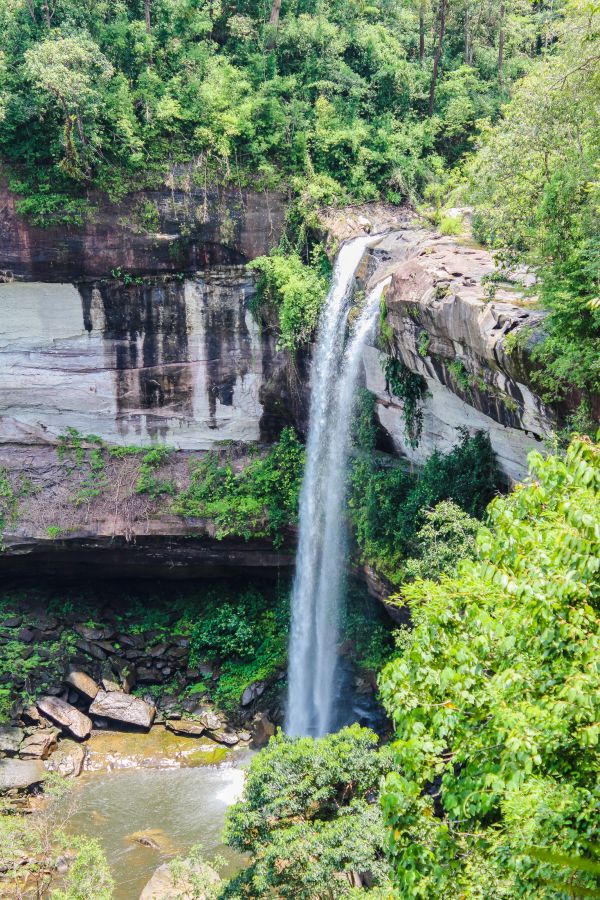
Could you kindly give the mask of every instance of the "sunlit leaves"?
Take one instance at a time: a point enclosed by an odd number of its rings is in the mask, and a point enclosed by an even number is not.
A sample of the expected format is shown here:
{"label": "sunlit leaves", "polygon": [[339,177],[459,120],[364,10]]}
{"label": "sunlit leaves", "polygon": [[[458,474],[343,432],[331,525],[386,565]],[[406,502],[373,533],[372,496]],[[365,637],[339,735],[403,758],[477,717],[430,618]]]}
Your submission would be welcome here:
{"label": "sunlit leaves", "polygon": [[[404,897],[439,896],[552,897],[562,875],[551,862],[522,857],[525,843],[583,858],[595,855],[589,836],[600,828],[600,795],[597,790],[600,724],[600,578],[600,448],[588,441],[575,438],[564,458],[531,454],[531,480],[489,506],[489,528],[480,530],[477,560],[462,562],[457,577],[443,577],[439,583],[420,581],[403,589],[413,614],[414,630],[401,633],[398,659],[388,665],[380,678],[383,697],[396,725],[396,764],[400,775],[388,776],[384,800],[397,883]],[[424,799],[430,792],[436,796],[438,823],[433,829]],[[489,876],[507,892],[484,894],[478,880]],[[582,890],[594,887],[593,875],[580,869],[574,885]],[[457,859],[468,859],[467,874],[456,872]]]}

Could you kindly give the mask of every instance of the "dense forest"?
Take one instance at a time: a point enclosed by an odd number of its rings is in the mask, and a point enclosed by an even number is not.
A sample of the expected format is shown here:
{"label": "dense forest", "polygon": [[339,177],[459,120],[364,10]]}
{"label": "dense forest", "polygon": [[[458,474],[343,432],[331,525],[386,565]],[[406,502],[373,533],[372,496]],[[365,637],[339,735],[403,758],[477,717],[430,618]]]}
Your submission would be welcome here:
{"label": "dense forest", "polygon": [[[549,400],[579,393],[579,428],[592,418],[591,397],[599,382],[598,229],[598,8],[594,0],[505,0],[496,3],[485,0],[386,0],[377,6],[354,2],[248,4],[200,3],[194,0],[76,3],[63,0],[0,3],[0,25],[4,37],[0,67],[0,154],[10,187],[20,195],[18,208],[38,224],[75,223],[92,214],[98,190],[116,199],[131,190],[160,184],[177,163],[194,162],[194,177],[201,186],[215,180],[283,188],[295,198],[285,271],[271,274],[275,292],[292,294],[299,277],[295,251],[318,271],[301,274],[309,297],[319,296],[319,254],[305,236],[312,210],[319,206],[379,198],[431,204],[438,221],[453,202],[475,206],[474,235],[492,246],[506,266],[525,262],[541,277],[541,300],[550,311],[547,340],[536,351],[539,387]],[[139,212],[142,226],[152,230],[155,212],[150,204]],[[289,327],[302,336],[302,315],[290,316]],[[314,306],[309,304],[309,325],[314,323]]]}
{"label": "dense forest", "polygon": [[[287,224],[279,247],[249,264],[258,281],[253,311],[269,309],[277,316],[278,346],[293,356],[310,345],[332,274],[317,211],[375,200],[413,209],[421,222],[464,241],[463,222],[471,223],[471,239],[491,249],[498,265],[489,293],[514,270],[531,274],[530,301],[546,313],[543,338],[531,345],[527,329],[515,333],[512,350],[528,345],[533,384],[542,401],[556,408],[561,426],[553,446],[530,454],[530,478],[506,491],[487,435],[462,433],[452,451],[434,453],[418,470],[381,460],[371,394],[361,391],[354,416],[348,497],[353,562],[386,579],[391,607],[405,615],[399,628],[350,609],[343,631],[364,670],[377,671],[379,694],[391,726],[385,740],[357,724],[317,739],[276,734],[250,762],[243,796],[226,814],[225,844],[246,855],[247,866],[218,884],[196,858],[178,860],[192,898],[334,898],[368,893],[382,900],[496,900],[600,897],[600,759],[600,449],[598,439],[600,376],[600,3],[593,0],[130,0],[0,0],[0,156],[3,178],[17,199],[17,212],[37,226],[74,229],[94,217],[99,202],[175,182],[184,164],[200,190],[214,183],[283,192]],[[84,468],[89,491],[105,491],[106,468],[118,454],[141,460],[135,492],[169,503],[168,513],[213,523],[216,540],[261,538],[279,549],[296,526],[305,451],[294,429],[285,427],[278,440],[243,467],[228,446],[192,461],[184,490],[160,474],[171,449],[116,448],[72,430],[59,447],[73,471]],[[218,676],[197,683],[221,709],[235,709],[244,689],[276,676],[285,664],[289,622],[286,594],[272,600],[250,590],[196,616],[184,605],[177,625],[199,660],[218,661]],[[113,896],[111,877],[97,843],[72,841],[48,818],[31,827],[12,812],[0,816],[0,875],[35,855],[34,874],[53,867],[67,845],[76,860],[62,888],[47,896],[69,900],[107,900]],[[0,665],[0,718],[8,719],[23,648],[11,642]],[[419,385],[391,358],[385,378],[416,418],[406,426],[418,430]],[[20,499],[0,468],[0,525],[4,531]],[[157,228],[157,210],[148,202],[139,208],[139,227],[150,233]],[[26,663],[50,670],[49,652]],[[0,611],[15,618],[10,599],[0,598]],[[164,639],[167,619],[150,625]]]}

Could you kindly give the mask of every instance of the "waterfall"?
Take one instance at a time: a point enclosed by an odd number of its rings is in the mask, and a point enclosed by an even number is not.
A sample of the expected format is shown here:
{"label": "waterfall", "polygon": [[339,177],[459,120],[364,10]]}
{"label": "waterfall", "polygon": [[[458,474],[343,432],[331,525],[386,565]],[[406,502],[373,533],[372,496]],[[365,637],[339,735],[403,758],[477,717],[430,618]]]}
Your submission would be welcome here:
{"label": "waterfall", "polygon": [[289,662],[289,687],[286,731],[292,735],[324,735],[333,727],[340,603],[346,558],[346,536],[344,517],[349,433],[355,391],[363,349],[376,319],[384,282],[373,289],[355,323],[346,350],[344,344],[350,294],[355,273],[367,247],[375,239],[371,236],[352,240],[343,246],[336,261],[332,285],[322,312],[311,376],[311,400],[305,471],[300,500],[299,538],[292,601],[292,617]]}

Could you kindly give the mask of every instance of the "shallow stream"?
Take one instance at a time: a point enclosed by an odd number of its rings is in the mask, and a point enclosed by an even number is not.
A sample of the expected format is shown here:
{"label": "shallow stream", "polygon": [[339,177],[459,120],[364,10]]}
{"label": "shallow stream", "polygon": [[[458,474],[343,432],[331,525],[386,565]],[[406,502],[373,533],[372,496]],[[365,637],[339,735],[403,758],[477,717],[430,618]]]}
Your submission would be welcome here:
{"label": "shallow stream", "polygon": [[96,771],[85,771],[75,782],[69,802],[75,810],[69,819],[68,831],[97,838],[105,850],[116,883],[115,900],[137,900],[144,886],[159,865],[179,854],[185,854],[192,846],[201,844],[208,862],[217,854],[225,858],[224,874],[232,874],[243,865],[243,858],[221,844],[221,835],[227,807],[240,797],[244,779],[243,768],[250,759],[249,751],[227,751],[207,740],[178,737],[155,727],[149,734],[97,733],[90,739],[88,763]]}

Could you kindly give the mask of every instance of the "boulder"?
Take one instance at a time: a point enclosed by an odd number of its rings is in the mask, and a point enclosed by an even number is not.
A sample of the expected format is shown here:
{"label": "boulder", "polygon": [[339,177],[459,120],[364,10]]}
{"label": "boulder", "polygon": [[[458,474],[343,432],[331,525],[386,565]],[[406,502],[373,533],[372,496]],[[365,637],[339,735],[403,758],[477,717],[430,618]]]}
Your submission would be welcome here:
{"label": "boulder", "polygon": [[23,729],[15,726],[0,726],[0,754],[15,755],[18,751],[21,743],[25,735]]}
{"label": "boulder", "polygon": [[96,644],[84,639],[80,639],[76,641],[75,646],[83,653],[99,661],[104,661],[107,657],[107,653],[100,647]]}
{"label": "boulder", "polygon": [[76,690],[79,694],[91,700],[97,695],[99,688],[96,682],[88,675],[84,672],[80,671],[71,671],[65,679],[65,683]]}
{"label": "boulder", "polygon": [[89,717],[82,713],[72,705],[56,697],[46,696],[37,701],[37,706],[41,713],[49,718],[54,722],[77,738],[82,739],[89,737],[92,729],[92,723]]}
{"label": "boulder", "polygon": [[194,714],[204,726],[206,730],[216,731],[222,728],[224,724],[222,720],[211,708],[201,707],[194,709]]}
{"label": "boulder", "polygon": [[253,723],[252,736],[253,742],[257,747],[261,747],[267,744],[269,740],[275,733],[275,727],[273,724],[264,713],[260,713],[254,718]]}
{"label": "boulder", "polygon": [[203,735],[205,731],[205,728],[202,722],[186,719],[167,719],[166,724],[166,728],[176,734],[194,737],[199,737]]}
{"label": "boulder", "polygon": [[137,678],[139,683],[156,684],[160,683],[162,678],[160,670],[156,667],[152,666],[140,666],[137,670]]}
{"label": "boulder", "polygon": [[264,692],[267,686],[265,681],[256,681],[245,688],[241,698],[241,705],[246,706],[250,705],[255,700],[259,698]]}
{"label": "boulder", "polygon": [[108,640],[112,638],[115,633],[114,628],[109,627],[101,627],[97,628],[88,626],[84,624],[78,624],[74,626],[74,631],[81,636],[84,640],[89,641]]}
{"label": "boulder", "polygon": [[45,774],[45,769],[43,763],[38,760],[0,759],[0,792],[15,789],[22,789],[27,788],[42,781]]}
{"label": "boulder", "polygon": [[[206,864],[192,864],[184,863],[179,877],[175,880],[169,864],[165,863],[158,868],[141,893],[139,900],[172,900],[176,897],[182,900],[204,900],[207,896],[209,886],[216,884],[220,880],[218,874]],[[197,889],[196,885],[203,880],[207,886],[207,892]]]}
{"label": "boulder", "polygon": [[239,736],[234,732],[222,730],[206,731],[207,736],[219,743],[228,746],[233,746],[239,742]]}
{"label": "boulder", "polygon": [[146,729],[150,728],[155,718],[156,708],[142,699],[126,694],[121,691],[99,691],[89,710],[91,715],[103,717],[116,721],[140,727]]}
{"label": "boulder", "polygon": [[19,755],[24,759],[46,759],[56,747],[59,730],[55,728],[41,728],[33,732],[25,737],[20,746]]}
{"label": "boulder", "polygon": [[49,758],[46,762],[46,769],[51,772],[55,772],[64,777],[77,777],[81,772],[85,756],[85,751],[81,744],[71,740],[67,739],[60,742],[58,748]]}
{"label": "boulder", "polygon": [[105,678],[101,681],[104,692],[111,692],[120,691],[119,685],[115,682]]}
{"label": "boulder", "polygon": [[176,850],[172,840],[162,828],[151,828],[135,832],[127,836],[125,840],[156,850],[160,851],[164,854],[173,854]]}

